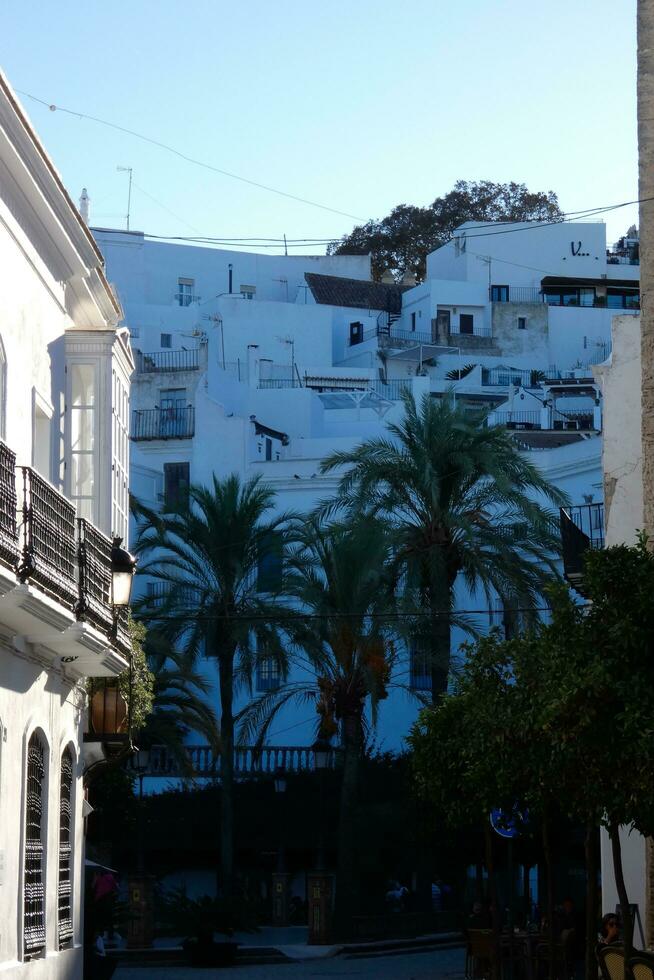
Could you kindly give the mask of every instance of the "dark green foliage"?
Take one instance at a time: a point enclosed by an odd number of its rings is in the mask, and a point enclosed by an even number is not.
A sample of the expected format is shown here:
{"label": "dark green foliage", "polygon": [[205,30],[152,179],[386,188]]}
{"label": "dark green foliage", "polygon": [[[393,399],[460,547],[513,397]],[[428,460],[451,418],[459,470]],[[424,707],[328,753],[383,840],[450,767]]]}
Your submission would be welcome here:
{"label": "dark green foliage", "polygon": [[372,277],[379,280],[389,269],[399,281],[408,272],[422,282],[426,271],[426,255],[449,240],[458,226],[467,221],[487,222],[502,221],[557,221],[563,218],[555,192],[530,192],[525,185],[514,182],[500,184],[489,181],[474,182],[459,180],[446,195],[436,198],[432,204],[424,208],[403,204],[396,206],[384,219],[368,221],[329,246],[328,254],[372,254]]}
{"label": "dark green foliage", "polygon": [[473,371],[476,366],[475,362],[464,365],[461,369],[452,369],[445,374],[446,380],[456,381],[464,378]]}

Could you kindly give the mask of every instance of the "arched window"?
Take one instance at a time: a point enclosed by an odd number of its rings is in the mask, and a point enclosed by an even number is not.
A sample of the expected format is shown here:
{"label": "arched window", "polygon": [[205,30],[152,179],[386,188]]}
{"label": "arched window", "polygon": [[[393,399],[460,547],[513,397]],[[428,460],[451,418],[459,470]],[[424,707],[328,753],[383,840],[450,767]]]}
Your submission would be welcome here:
{"label": "arched window", "polygon": [[26,823],[24,869],[24,921],[23,938],[24,954],[26,958],[31,958],[43,952],[46,940],[45,927],[45,890],[43,869],[44,861],[44,835],[43,818],[45,787],[45,749],[42,739],[34,732],[28,744],[26,791]]}
{"label": "arched window", "polygon": [[72,867],[72,835],[74,828],[72,809],[73,771],[73,755],[67,747],[62,754],[61,763],[59,838],[58,920],[58,939],[59,949],[63,949],[72,942],[73,935],[72,910]]}

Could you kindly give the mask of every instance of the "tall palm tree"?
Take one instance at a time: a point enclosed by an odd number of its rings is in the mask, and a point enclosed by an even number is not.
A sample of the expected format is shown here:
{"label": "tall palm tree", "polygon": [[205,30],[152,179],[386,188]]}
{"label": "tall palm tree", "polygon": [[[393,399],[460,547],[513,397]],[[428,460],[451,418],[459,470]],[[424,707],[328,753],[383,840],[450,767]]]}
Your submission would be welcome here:
{"label": "tall palm tree", "polygon": [[183,776],[191,776],[192,772],[185,746],[187,737],[192,732],[200,736],[218,753],[220,745],[219,728],[215,712],[209,701],[211,686],[208,678],[198,671],[190,658],[156,634],[156,630],[150,630],[145,644],[149,667],[153,675],[153,700],[152,709],[136,739],[140,745],[165,747],[175,761],[179,773]]}
{"label": "tall palm tree", "polygon": [[560,543],[547,502],[561,507],[568,498],[554,487],[523,457],[506,429],[486,426],[484,415],[471,412],[447,396],[438,401],[425,394],[419,406],[409,392],[404,397],[404,414],[400,422],[388,425],[388,436],[367,440],[353,450],[333,453],[322,462],[322,473],[345,467],[336,497],[322,509],[327,514],[343,509],[355,514],[370,513],[384,517],[395,530],[397,562],[404,566],[408,584],[415,586],[423,612],[415,639],[431,668],[433,698],[446,688],[450,659],[450,636],[454,605],[454,586],[460,575],[471,593],[480,588],[490,602],[495,593],[518,609],[534,609],[550,576],[555,573]]}
{"label": "tall palm tree", "polygon": [[[240,682],[251,685],[253,674],[262,657],[275,663],[282,677],[286,675],[287,661],[278,626],[275,569],[286,538],[287,515],[273,515],[275,492],[256,477],[243,483],[236,473],[221,480],[214,476],[210,487],[190,486],[187,499],[180,500],[174,509],[159,514],[139,506],[136,513],[141,522],[136,550],[147,557],[139,570],[162,584],[163,594],[154,610],[143,603],[140,616],[154,623],[160,634],[193,662],[201,655],[216,659],[219,685],[220,714],[221,802],[221,887],[224,897],[233,894],[234,787],[234,698]],[[268,571],[268,581],[262,584],[262,574]]]}
{"label": "tall palm tree", "polygon": [[315,517],[306,520],[301,539],[289,559],[284,591],[298,609],[297,613],[289,611],[286,628],[295,650],[294,662],[306,676],[263,695],[246,707],[240,719],[240,738],[263,740],[280,709],[293,702],[308,703],[315,707],[317,737],[331,740],[335,735],[342,751],[343,773],[340,802],[336,902],[336,923],[341,932],[347,929],[356,894],[356,859],[355,816],[358,784],[366,731],[376,724],[379,706],[391,687],[405,687],[393,673],[398,661],[391,540],[384,523],[375,519],[343,525],[324,525]]}

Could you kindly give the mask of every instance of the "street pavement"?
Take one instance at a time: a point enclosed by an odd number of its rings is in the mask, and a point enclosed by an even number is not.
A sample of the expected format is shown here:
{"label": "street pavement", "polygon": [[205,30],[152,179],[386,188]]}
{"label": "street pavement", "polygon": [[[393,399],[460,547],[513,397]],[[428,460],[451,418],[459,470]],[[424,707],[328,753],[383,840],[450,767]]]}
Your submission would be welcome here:
{"label": "street pavement", "polygon": [[175,967],[120,967],[114,974],[114,980],[188,980],[200,980],[211,977],[215,980],[290,980],[308,980],[324,978],[374,978],[378,980],[463,980],[465,955],[462,948],[432,951],[377,955],[349,959],[342,956],[292,962],[287,964],[238,966],[221,969],[190,969]]}

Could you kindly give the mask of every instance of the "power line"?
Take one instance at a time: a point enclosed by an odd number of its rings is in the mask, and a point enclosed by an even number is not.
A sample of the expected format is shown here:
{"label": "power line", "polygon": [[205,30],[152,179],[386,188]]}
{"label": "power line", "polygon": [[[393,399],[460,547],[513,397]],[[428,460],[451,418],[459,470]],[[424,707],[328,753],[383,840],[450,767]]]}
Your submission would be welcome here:
{"label": "power line", "polygon": [[88,120],[126,134],[164,150],[191,164],[291,200],[358,221],[363,221],[363,218],[281,190],[220,168],[204,161],[194,158],[167,144],[120,125],[92,115],[68,109],[46,101],[35,96],[23,90],[15,90],[20,94],[46,107],[53,112],[58,111],[81,119]]}

